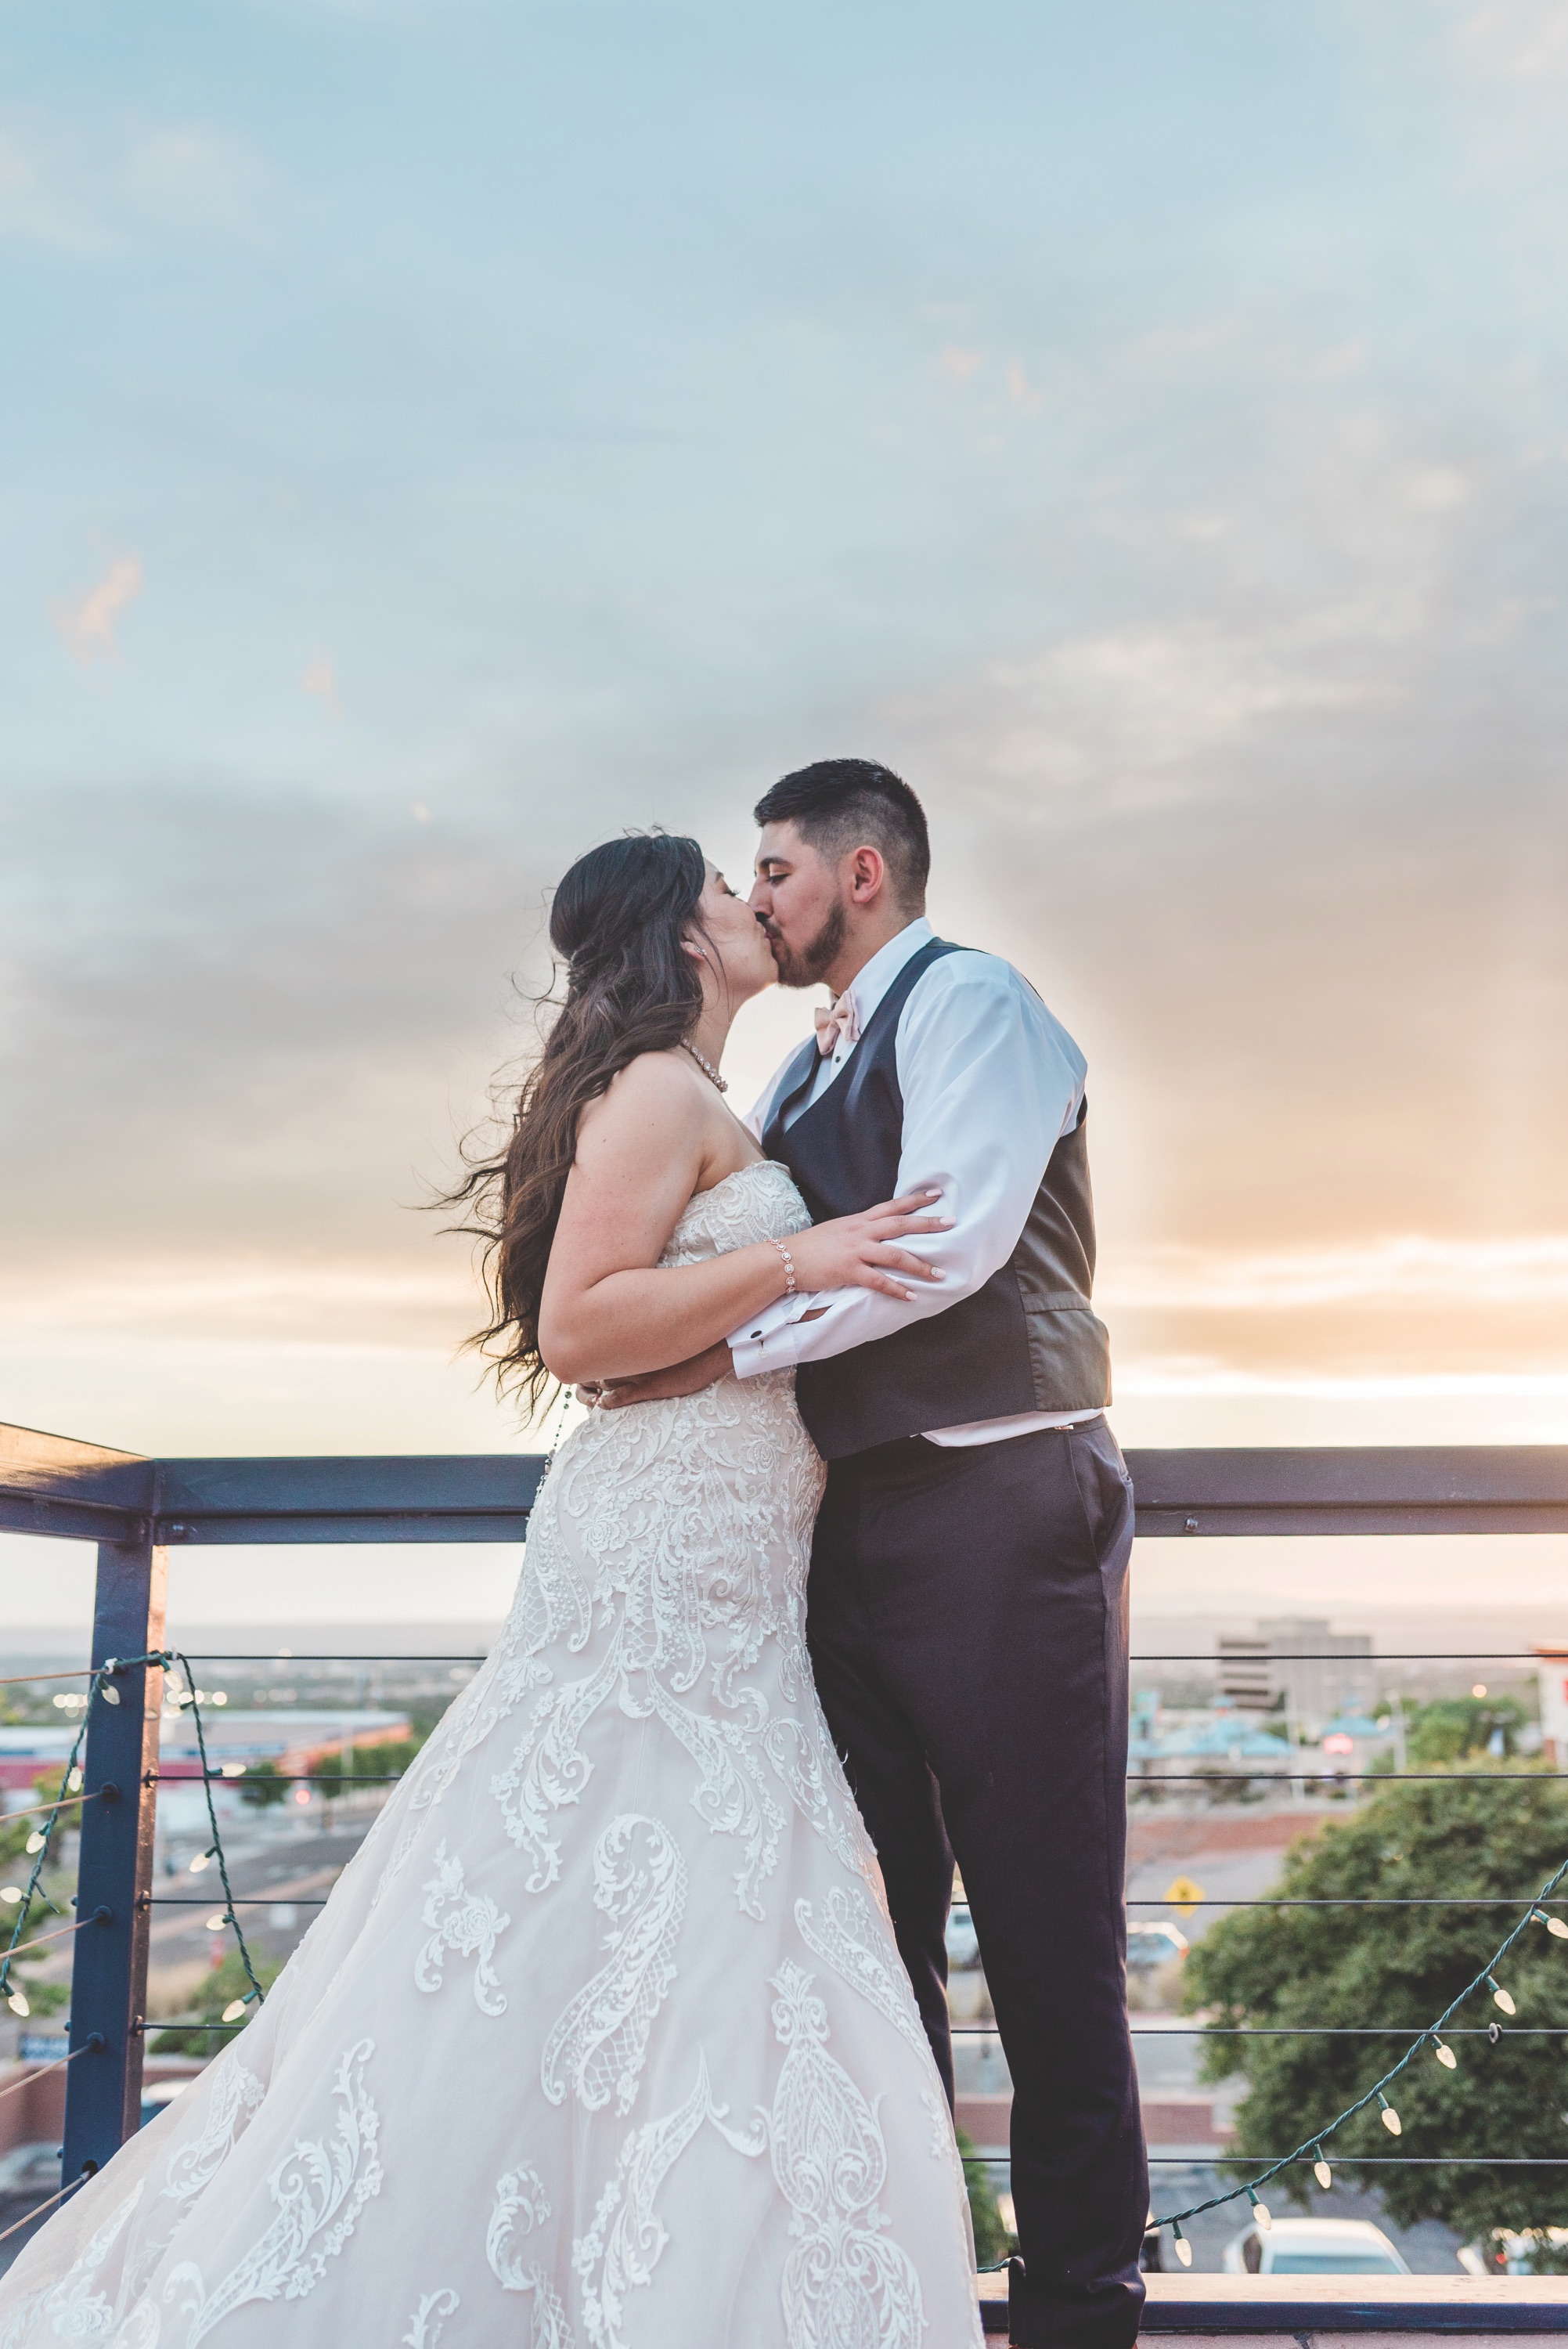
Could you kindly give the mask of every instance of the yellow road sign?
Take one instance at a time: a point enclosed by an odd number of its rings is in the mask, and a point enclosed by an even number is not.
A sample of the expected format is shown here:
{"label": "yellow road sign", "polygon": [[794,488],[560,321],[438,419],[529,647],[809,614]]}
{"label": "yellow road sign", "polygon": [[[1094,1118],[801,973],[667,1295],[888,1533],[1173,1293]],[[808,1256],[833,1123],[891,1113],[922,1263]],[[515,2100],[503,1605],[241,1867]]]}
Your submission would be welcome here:
{"label": "yellow road sign", "polygon": [[1203,1888],[1192,1878],[1185,1875],[1178,1875],[1167,1888],[1164,1898],[1167,1904],[1175,1908],[1182,1914],[1190,1914],[1194,1907],[1205,1898]]}

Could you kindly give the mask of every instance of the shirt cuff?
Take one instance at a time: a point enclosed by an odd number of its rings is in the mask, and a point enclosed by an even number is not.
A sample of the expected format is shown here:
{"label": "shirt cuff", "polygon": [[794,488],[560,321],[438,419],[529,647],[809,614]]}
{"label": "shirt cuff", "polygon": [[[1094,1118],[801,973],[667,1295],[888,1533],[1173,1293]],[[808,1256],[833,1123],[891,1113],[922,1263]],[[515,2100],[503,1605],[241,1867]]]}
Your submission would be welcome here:
{"label": "shirt cuff", "polygon": [[807,1294],[778,1300],[759,1316],[754,1316],[728,1339],[735,1375],[740,1379],[794,1366],[798,1359],[798,1345],[802,1316],[814,1300]]}

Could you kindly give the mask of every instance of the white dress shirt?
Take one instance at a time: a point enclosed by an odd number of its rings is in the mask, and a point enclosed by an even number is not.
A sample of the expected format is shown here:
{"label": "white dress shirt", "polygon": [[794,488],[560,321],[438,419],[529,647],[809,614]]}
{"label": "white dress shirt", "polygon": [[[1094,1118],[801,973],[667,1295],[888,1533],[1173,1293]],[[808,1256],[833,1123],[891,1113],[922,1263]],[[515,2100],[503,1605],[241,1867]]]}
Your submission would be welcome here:
{"label": "white dress shirt", "polygon": [[[963,949],[935,960],[917,978],[900,1013],[895,1043],[896,1070],[905,1108],[895,1196],[937,1185],[943,1196],[931,1209],[954,1217],[952,1230],[916,1236],[905,1244],[944,1272],[942,1283],[921,1283],[911,1301],[861,1287],[782,1298],[729,1338],[736,1375],[742,1377],[835,1356],[939,1313],[978,1290],[1016,1249],[1055,1144],[1078,1120],[1086,1075],[1085,1058],[1026,980],[999,957]],[[848,987],[861,1034],[901,969],[934,935],[921,916],[879,949]],[[1023,1414],[928,1431],[929,1440],[943,1444],[980,1444],[1099,1416],[1097,1411]],[[786,1113],[786,1128],[826,1092],[857,1048],[840,1033],[834,1051],[820,1060],[809,1087]],[[759,1143],[795,1048],[745,1121]]]}

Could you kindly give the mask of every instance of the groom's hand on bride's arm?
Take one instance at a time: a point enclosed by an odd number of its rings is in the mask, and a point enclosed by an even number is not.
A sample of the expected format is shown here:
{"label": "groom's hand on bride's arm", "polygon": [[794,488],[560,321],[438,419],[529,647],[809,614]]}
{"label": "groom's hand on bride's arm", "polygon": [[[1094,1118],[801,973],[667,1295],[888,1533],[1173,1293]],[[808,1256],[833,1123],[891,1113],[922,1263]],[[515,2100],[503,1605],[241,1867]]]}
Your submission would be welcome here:
{"label": "groom's hand on bride's arm", "polygon": [[578,1401],[601,1410],[614,1410],[631,1404],[686,1396],[698,1392],[732,1374],[732,1361],[727,1342],[721,1340],[688,1360],[658,1371],[617,1380],[580,1385],[576,1390]]}

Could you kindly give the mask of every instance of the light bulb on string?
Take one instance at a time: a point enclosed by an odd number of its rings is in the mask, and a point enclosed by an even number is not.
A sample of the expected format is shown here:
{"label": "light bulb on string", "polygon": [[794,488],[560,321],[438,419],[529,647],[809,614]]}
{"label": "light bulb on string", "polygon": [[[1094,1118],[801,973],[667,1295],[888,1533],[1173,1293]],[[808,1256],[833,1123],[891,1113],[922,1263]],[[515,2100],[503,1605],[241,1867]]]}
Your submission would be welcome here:
{"label": "light bulb on string", "polygon": [[1516,2003],[1509,1992],[1498,1984],[1493,1977],[1489,1974],[1486,1978],[1488,1986],[1491,1991],[1494,2003],[1503,2014],[1512,2017],[1517,2012]]}
{"label": "light bulb on string", "polygon": [[45,1847],[46,1837],[42,1831],[35,1830],[28,1837],[25,1849],[28,1855],[33,1855]]}
{"label": "light bulb on string", "polygon": [[222,2020],[226,2023],[234,2022],[243,2014],[247,2002],[243,1999],[238,1999],[232,2002],[222,2010]]}
{"label": "light bulb on string", "polygon": [[1457,2070],[1457,2057],[1454,2051],[1434,2034],[1433,2041],[1433,2051],[1437,2061],[1449,2070]]}
{"label": "light bulb on string", "polygon": [[31,2011],[27,1999],[19,1989],[11,1992],[7,2000],[7,2003],[11,2010],[18,2015],[24,2017],[29,2016]]}
{"label": "light bulb on string", "polygon": [[1184,2236],[1179,2222],[1172,2221],[1173,2245],[1177,2260],[1183,2268],[1191,2268],[1193,2251],[1191,2243]]}
{"label": "light bulb on string", "polygon": [[1315,2148],[1314,2174],[1319,2187],[1326,2191],[1332,2188],[1333,2179],[1331,2167],[1324,2153],[1323,2147],[1320,2142]]}
{"label": "light bulb on string", "polygon": [[1256,2223],[1262,2231],[1269,2231],[1272,2228],[1272,2215],[1267,2206],[1264,2204],[1253,2189],[1249,2187],[1247,2190]]}
{"label": "light bulb on string", "polygon": [[1568,1921],[1538,1909],[1532,1912],[1533,1920],[1544,1924],[1549,1933],[1561,1940],[1568,1940]]}
{"label": "light bulb on string", "polygon": [[1379,2090],[1377,2097],[1381,2109],[1380,2115],[1383,2124],[1392,2136],[1398,2137],[1402,2134],[1402,2123],[1398,2113]]}

